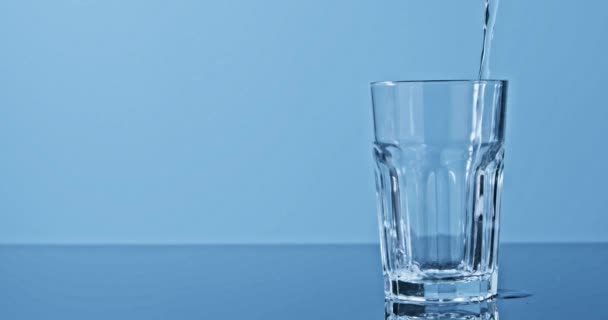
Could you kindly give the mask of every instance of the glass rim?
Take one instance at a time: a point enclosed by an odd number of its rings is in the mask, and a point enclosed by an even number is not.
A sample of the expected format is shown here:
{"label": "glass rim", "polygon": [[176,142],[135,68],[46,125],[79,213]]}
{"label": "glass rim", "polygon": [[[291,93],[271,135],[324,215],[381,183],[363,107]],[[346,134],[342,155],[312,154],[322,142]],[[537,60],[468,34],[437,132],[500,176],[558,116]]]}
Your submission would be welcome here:
{"label": "glass rim", "polygon": [[452,79],[448,80],[444,79],[440,79],[436,80],[394,80],[374,81],[370,82],[370,86],[392,86],[404,84],[450,84],[459,83],[480,84],[499,83],[503,84],[507,84],[509,80],[503,79]]}

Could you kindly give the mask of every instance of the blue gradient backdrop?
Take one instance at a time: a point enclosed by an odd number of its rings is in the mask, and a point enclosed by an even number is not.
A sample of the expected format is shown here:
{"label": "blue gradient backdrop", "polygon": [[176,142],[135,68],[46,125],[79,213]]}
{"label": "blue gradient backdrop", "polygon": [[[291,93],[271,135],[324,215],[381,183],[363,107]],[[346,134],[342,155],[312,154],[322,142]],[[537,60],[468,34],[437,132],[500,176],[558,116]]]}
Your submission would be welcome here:
{"label": "blue gradient backdrop", "polygon": [[[377,238],[370,142],[372,138],[369,81],[393,79],[469,78],[476,76],[481,40],[482,0],[293,1],[97,0],[0,0],[0,242],[103,243],[254,243],[376,242]],[[492,77],[510,79],[508,146],[504,202],[503,241],[608,241],[607,142],[608,103],[606,98],[608,2],[503,0],[499,11],[492,64]]]}

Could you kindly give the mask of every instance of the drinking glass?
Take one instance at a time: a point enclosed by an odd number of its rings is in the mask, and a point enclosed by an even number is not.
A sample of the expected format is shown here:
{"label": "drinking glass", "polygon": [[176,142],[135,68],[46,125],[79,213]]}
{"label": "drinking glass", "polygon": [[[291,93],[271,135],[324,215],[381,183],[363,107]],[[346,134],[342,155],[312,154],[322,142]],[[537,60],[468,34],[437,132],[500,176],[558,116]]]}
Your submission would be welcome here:
{"label": "drinking glass", "polygon": [[481,301],[495,296],[497,292],[499,225],[503,168],[507,82],[502,80],[433,80],[429,81],[393,81],[375,82],[371,84],[375,135],[374,151],[382,260],[387,298],[420,302],[466,302]]}

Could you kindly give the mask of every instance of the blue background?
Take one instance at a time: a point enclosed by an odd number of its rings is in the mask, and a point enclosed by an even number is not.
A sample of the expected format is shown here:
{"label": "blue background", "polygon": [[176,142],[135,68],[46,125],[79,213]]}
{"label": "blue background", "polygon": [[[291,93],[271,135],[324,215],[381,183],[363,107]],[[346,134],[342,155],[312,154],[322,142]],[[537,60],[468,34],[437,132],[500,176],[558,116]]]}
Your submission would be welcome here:
{"label": "blue background", "polygon": [[[370,144],[372,138],[369,81],[394,79],[474,78],[477,70],[481,42],[482,0],[293,1],[271,0],[260,1],[26,0],[0,0],[0,242],[89,243],[322,243],[377,242],[377,231]],[[508,241],[608,241],[606,123],[608,116],[606,97],[608,5],[605,1],[505,0],[500,4],[491,67],[493,77],[511,80],[502,239]]]}

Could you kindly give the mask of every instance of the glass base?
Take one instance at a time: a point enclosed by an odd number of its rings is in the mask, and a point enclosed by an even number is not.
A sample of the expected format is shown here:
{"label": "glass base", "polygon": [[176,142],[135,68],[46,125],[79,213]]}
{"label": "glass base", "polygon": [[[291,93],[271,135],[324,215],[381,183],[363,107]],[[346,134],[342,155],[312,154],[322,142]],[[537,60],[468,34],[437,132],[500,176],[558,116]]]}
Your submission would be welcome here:
{"label": "glass base", "polygon": [[419,304],[408,302],[396,301],[398,302],[387,300],[385,303],[385,320],[420,320],[433,319],[492,320],[499,320],[498,311],[495,300],[490,299],[480,302],[472,303],[440,304]]}
{"label": "glass base", "polygon": [[494,297],[497,293],[497,271],[492,274],[484,276],[474,276],[456,279],[428,280],[408,280],[396,279],[387,281],[386,295],[388,299],[399,300],[422,303],[462,303],[483,301]]}

